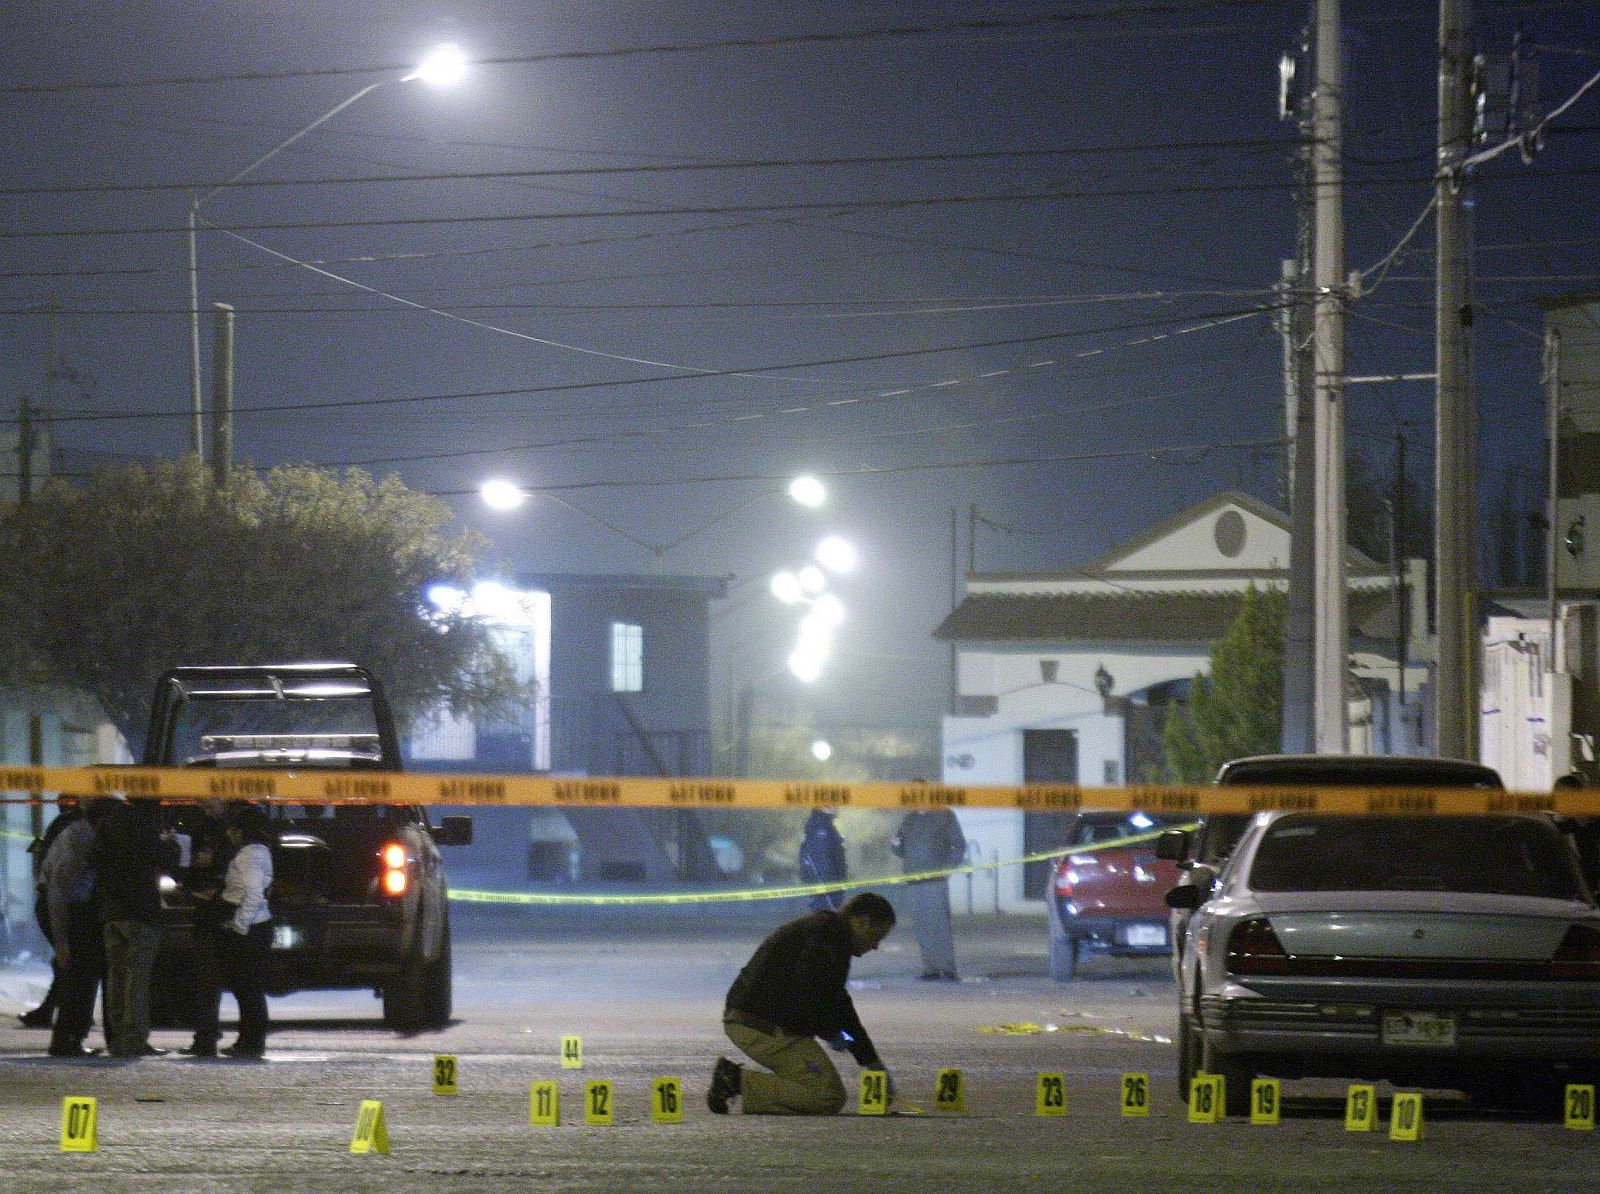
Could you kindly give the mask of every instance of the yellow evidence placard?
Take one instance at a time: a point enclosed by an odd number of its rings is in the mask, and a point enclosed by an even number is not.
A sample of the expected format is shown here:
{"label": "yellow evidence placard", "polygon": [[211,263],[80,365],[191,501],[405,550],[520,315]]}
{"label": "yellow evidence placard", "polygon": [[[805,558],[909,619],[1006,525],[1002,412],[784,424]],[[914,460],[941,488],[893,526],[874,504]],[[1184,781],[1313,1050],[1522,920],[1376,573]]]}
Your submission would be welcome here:
{"label": "yellow evidence placard", "polygon": [[1421,1139],[1423,1128],[1423,1107],[1422,1094],[1415,1092],[1397,1093],[1392,1098],[1389,1139],[1395,1141],[1415,1142]]}
{"label": "yellow evidence placard", "polygon": [[529,1121],[532,1126],[560,1126],[560,1094],[558,1082],[551,1080],[533,1081],[530,1086]]}
{"label": "yellow evidence placard", "polygon": [[657,1077],[652,1084],[651,1116],[655,1123],[674,1124],[683,1122],[682,1080],[675,1077]]}
{"label": "yellow evidence placard", "polygon": [[887,1075],[884,1070],[863,1070],[860,1077],[858,1113],[862,1115],[886,1115],[888,1106]]}
{"label": "yellow evidence placard", "polygon": [[956,1114],[964,1114],[967,1109],[963,1071],[955,1068],[946,1068],[939,1071],[936,1080],[934,1106],[937,1111]]}
{"label": "yellow evidence placard", "polygon": [[351,1154],[390,1153],[390,1148],[382,1102],[378,1100],[363,1100],[360,1106],[354,1133],[349,1148]]}
{"label": "yellow evidence placard", "polygon": [[608,1080],[591,1080],[586,1085],[584,1116],[584,1123],[591,1126],[607,1126],[614,1124],[614,1104],[612,1083]]}
{"label": "yellow evidence placard", "polygon": [[98,1152],[97,1125],[97,1101],[94,1097],[68,1096],[63,1099],[60,1138],[60,1152]]}
{"label": "yellow evidence placard", "polygon": [[1565,1087],[1564,1096],[1564,1126],[1569,1129],[1582,1130],[1593,1130],[1596,1125],[1595,1096],[1595,1086],[1591,1084],[1570,1084]]}
{"label": "yellow evidence placard", "polygon": [[1187,1117],[1189,1123],[1217,1123],[1222,1121],[1224,1080],[1220,1075],[1201,1073],[1191,1079]]}
{"label": "yellow evidence placard", "polygon": [[436,1095],[451,1096],[458,1094],[457,1079],[458,1070],[457,1059],[454,1055],[436,1055],[434,1059],[433,1072],[433,1091]]}
{"label": "yellow evidence placard", "polygon": [[1374,1086],[1364,1084],[1353,1084],[1348,1087],[1344,1123],[1345,1131],[1363,1132],[1376,1130],[1377,1121],[1377,1103]]}
{"label": "yellow evidence placard", "polygon": [[1261,1125],[1276,1125],[1280,1123],[1281,1101],[1281,1088],[1278,1080],[1270,1078],[1259,1078],[1252,1081],[1250,1119],[1252,1124]]}
{"label": "yellow evidence placard", "polygon": [[1126,1117],[1146,1117],[1149,1113],[1149,1101],[1150,1081],[1148,1073],[1124,1073],[1121,1079],[1121,1114]]}
{"label": "yellow evidence placard", "polygon": [[1039,1072],[1036,1080],[1035,1115],[1043,1117],[1064,1117],[1067,1113],[1065,1095],[1064,1074],[1059,1072]]}
{"label": "yellow evidence placard", "polygon": [[583,1049],[581,1037],[569,1035],[561,1037],[560,1052],[560,1064],[563,1069],[581,1070],[583,1066]]}

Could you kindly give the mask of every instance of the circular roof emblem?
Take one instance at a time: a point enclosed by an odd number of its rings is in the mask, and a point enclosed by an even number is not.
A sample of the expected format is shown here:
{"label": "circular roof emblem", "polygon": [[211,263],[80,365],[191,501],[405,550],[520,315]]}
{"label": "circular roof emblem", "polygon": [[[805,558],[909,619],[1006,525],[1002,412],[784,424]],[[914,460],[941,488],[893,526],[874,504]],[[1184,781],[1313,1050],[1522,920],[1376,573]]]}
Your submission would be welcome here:
{"label": "circular roof emblem", "polygon": [[1214,539],[1217,547],[1223,556],[1230,558],[1237,557],[1243,550],[1247,534],[1245,521],[1237,510],[1228,510],[1218,516],[1214,524]]}

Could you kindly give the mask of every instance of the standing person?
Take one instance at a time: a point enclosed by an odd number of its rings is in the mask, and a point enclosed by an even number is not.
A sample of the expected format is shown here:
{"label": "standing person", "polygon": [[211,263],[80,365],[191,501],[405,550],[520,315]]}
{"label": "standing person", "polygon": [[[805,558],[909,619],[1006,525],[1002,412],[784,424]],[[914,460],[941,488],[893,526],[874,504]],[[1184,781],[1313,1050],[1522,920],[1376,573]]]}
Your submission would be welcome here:
{"label": "standing person", "polygon": [[[50,918],[47,886],[44,879],[43,863],[52,846],[66,828],[81,817],[82,813],[76,798],[65,796],[58,799],[58,813],[41,836],[27,848],[34,857],[35,871],[35,915],[41,932],[54,951],[53,931]],[[52,1028],[60,996],[60,980],[52,955],[52,978],[44,998],[38,1006],[19,1015],[19,1023],[28,1028]]]}
{"label": "standing person", "polygon": [[105,957],[105,1033],[109,1054],[121,1058],[159,1056],[168,1052],[150,1044],[149,988],[160,939],[160,877],[178,862],[175,840],[162,837],[159,803],[151,798],[117,803],[99,825],[93,854]]}
{"label": "standing person", "polygon": [[[177,880],[191,902],[191,966],[184,1010],[191,1019],[210,997],[207,993],[222,990],[221,964],[217,952],[217,929],[224,917],[221,895],[228,865],[234,853],[225,825],[223,800],[212,798],[180,812],[181,824],[190,837],[191,848],[188,864],[179,871]],[[192,1056],[195,1052],[193,1045],[179,1052]],[[214,1054],[214,1041],[207,1052]]]}
{"label": "standing person", "polygon": [[[218,964],[210,979],[198,974],[197,979],[210,984],[197,992],[196,1026],[192,1045],[182,1052],[194,1057],[215,1057],[220,1036],[219,1013],[223,986],[233,993],[239,1009],[239,1030],[235,1043],[221,1051],[231,1057],[259,1059],[264,1056],[269,1020],[263,980],[272,937],[267,892],[273,877],[270,824],[264,812],[252,805],[233,805],[226,810],[227,837],[236,852],[228,864],[219,898],[220,913],[206,930]],[[202,931],[197,917],[196,932]]]}
{"label": "standing person", "polygon": [[92,1023],[95,1000],[104,974],[104,946],[95,899],[96,878],[92,857],[97,827],[119,800],[102,796],[89,802],[82,817],[72,822],[59,836],[44,859],[42,873],[46,885],[55,954],[55,969],[60,982],[59,1002],[48,1053],[54,1057],[84,1057],[99,1052],[82,1045]]}
{"label": "standing person", "polygon": [[[804,883],[824,883],[844,881],[847,877],[847,863],[842,836],[836,826],[834,809],[813,809],[805,824],[798,859],[801,878]],[[845,899],[841,891],[812,894],[809,898],[810,908],[815,911],[838,909]]]}
{"label": "standing person", "polygon": [[[906,894],[923,963],[922,981],[960,981],[955,960],[947,878],[942,876],[906,884]],[[891,842],[891,850],[902,859],[905,874],[937,871],[960,865],[965,856],[966,842],[957,818],[947,806],[908,813]]]}
{"label": "standing person", "polygon": [[746,1067],[722,1057],[717,1060],[706,1099],[712,1112],[725,1115],[732,1099],[740,1098],[744,1114],[834,1115],[843,1107],[847,1094],[835,1068],[816,1038],[821,1037],[836,1051],[849,1050],[862,1068],[887,1071],[857,1014],[846,987],[851,960],[875,949],[896,923],[894,909],[882,895],[866,891],[852,896],[840,909],[811,912],[778,928],[761,943],[728,992],[724,1014],[725,1034],[743,1053],[772,1072]]}

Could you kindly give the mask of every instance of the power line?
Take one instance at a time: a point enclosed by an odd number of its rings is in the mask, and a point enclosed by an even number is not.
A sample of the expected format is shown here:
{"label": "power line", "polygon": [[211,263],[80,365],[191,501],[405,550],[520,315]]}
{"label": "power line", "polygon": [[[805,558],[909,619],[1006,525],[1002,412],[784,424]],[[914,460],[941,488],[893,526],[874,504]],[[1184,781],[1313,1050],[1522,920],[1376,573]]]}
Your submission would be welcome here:
{"label": "power line", "polygon": [[[579,50],[557,51],[479,59],[476,66],[532,65],[556,62],[704,52],[731,49],[747,50],[913,38],[958,33],[988,33],[1048,29],[1141,16],[1183,15],[1220,9],[1277,6],[1282,0],[1168,0],[1156,3],[1120,4],[1088,11],[1056,13],[1014,18],[985,18],[917,25],[883,26],[857,30],[832,31]],[[412,68],[412,63],[391,62],[357,67],[306,68],[48,84],[23,84],[0,88],[0,95],[27,95],[182,86],[234,82],[341,77],[403,72]]]}
{"label": "power line", "polygon": [[[1292,143],[1281,137],[1091,145],[1069,147],[795,158],[732,159],[688,162],[683,161],[614,166],[551,167],[515,170],[453,171],[266,179],[247,178],[228,184],[228,190],[337,186],[444,181],[489,181],[596,176],[617,176],[759,170],[1036,159],[1138,153],[1177,152],[1238,148],[1243,149],[1282,148]],[[209,181],[63,184],[43,186],[0,187],[0,196],[48,196],[52,195],[193,192],[215,185]]]}
{"label": "power line", "polygon": [[[633,210],[593,209],[568,212],[502,213],[472,215],[393,217],[370,217],[350,220],[272,221],[208,225],[220,232],[267,231],[307,231],[332,229],[540,222],[563,220],[607,220],[665,216],[823,212],[841,213],[907,210],[970,204],[1024,203],[1070,199],[1101,199],[1208,194],[1260,193],[1302,189],[1299,181],[1277,181],[1196,183],[1099,189],[1057,188],[1024,192],[974,192],[966,194],[896,198],[658,207]],[[0,232],[0,240],[37,240],[109,236],[176,235],[187,232],[186,226],[169,225]],[[1345,188],[1410,186],[1432,181],[1432,174],[1355,180],[1345,179]],[[1600,175],[1600,167],[1571,167],[1542,172],[1539,177]],[[1479,178],[1478,184],[1511,182],[1529,177],[1522,174]]]}

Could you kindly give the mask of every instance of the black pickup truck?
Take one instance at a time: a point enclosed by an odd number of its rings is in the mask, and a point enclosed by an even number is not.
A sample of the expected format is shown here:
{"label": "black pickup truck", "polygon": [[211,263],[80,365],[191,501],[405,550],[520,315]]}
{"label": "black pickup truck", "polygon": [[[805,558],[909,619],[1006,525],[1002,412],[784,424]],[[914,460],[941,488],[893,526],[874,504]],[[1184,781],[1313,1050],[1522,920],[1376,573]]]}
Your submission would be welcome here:
{"label": "black pickup truck", "polygon": [[[266,666],[195,666],[174,668],[160,677],[142,763],[153,766],[348,772],[348,792],[364,802],[328,806],[279,803],[262,785],[233,781],[217,785],[219,798],[253,800],[267,807],[276,836],[269,900],[274,930],[265,990],[274,996],[312,989],[372,988],[382,999],[385,1025],[406,1032],[446,1026],[453,1010],[448,889],[438,846],[470,844],[471,819],[451,816],[431,827],[424,807],[383,802],[382,773],[400,770],[400,751],[391,713],[378,681],[360,666],[346,663],[297,663]],[[159,1023],[186,1024],[191,1009],[192,903],[181,881],[164,883],[164,931],[152,989],[152,1014]],[[167,825],[182,834],[200,819],[197,805],[168,807]]]}

